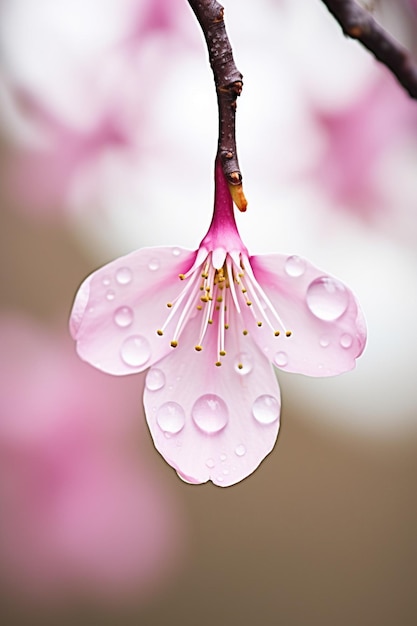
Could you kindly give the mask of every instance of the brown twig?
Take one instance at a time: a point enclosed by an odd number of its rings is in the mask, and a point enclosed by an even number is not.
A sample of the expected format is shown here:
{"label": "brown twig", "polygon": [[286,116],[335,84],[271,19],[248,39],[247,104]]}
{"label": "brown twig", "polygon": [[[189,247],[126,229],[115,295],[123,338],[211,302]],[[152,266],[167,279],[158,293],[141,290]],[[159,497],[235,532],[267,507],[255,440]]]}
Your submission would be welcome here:
{"label": "brown twig", "polygon": [[402,46],[388,33],[383,29],[367,10],[358,5],[355,0],[322,0],[330,12],[338,22],[346,35],[359,41],[382,63],[389,69],[412,98],[417,99],[417,66],[406,49]]}
{"label": "brown twig", "polygon": [[226,30],[224,20],[224,8],[215,0],[188,0],[190,6],[195,14],[203,32],[207,45],[210,64],[213,71],[217,95],[219,118],[219,133],[217,157],[220,161],[234,201],[240,210],[246,210],[246,203],[242,188],[242,176],[239,166],[236,145],[235,127],[236,105],[237,98],[241,93],[243,84],[242,75],[237,68],[234,61],[231,47]]}

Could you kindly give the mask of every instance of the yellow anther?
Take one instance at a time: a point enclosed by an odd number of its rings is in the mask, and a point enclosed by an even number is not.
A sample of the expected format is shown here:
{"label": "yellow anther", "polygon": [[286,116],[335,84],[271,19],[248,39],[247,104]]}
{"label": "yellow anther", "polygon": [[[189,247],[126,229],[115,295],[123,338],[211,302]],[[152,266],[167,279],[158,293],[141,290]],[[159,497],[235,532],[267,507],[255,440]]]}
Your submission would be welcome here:
{"label": "yellow anther", "polygon": [[195,350],[199,352],[203,350],[201,349],[203,349],[201,345],[196,345],[195,348]]}
{"label": "yellow anther", "polygon": [[208,292],[210,292],[211,289],[210,286],[208,286],[204,289]]}
{"label": "yellow anther", "polygon": [[242,293],[246,293],[247,291],[247,289],[243,288],[242,287],[242,291],[241,289]]}
{"label": "yellow anther", "polygon": [[248,331],[246,329],[244,330],[243,331],[243,335],[246,335],[244,336],[248,335]]}
{"label": "yellow anther", "polygon": [[241,363],[239,363],[237,367],[238,367],[239,370],[243,369],[243,364]]}
{"label": "yellow anther", "polygon": [[209,298],[206,294],[205,296],[201,296],[200,300],[203,302],[207,303],[209,300]]}
{"label": "yellow anther", "polygon": [[160,329],[156,331],[159,336],[162,336],[163,335],[163,331]]}
{"label": "yellow anther", "polygon": [[171,308],[173,306],[172,303],[168,302],[166,306],[169,308]]}
{"label": "yellow anther", "polygon": [[229,329],[229,324],[225,324],[224,327],[226,330]]}
{"label": "yellow anther", "polygon": [[223,298],[220,296],[218,296],[216,300],[216,301],[220,303],[223,302]]}
{"label": "yellow anther", "polygon": [[276,337],[280,335],[280,331],[276,330],[278,331],[275,331],[274,335],[276,336]]}
{"label": "yellow anther", "polygon": [[208,278],[208,274],[203,272],[201,275],[201,276],[203,279],[207,279]]}
{"label": "yellow anther", "polygon": [[222,350],[219,352],[220,356],[226,356],[226,351]]}
{"label": "yellow anther", "polygon": [[197,310],[201,311],[202,310],[202,306],[201,305],[197,305],[196,309],[197,307]]}
{"label": "yellow anther", "polygon": [[251,306],[252,305],[252,301],[247,300],[249,301],[246,302],[247,306]]}
{"label": "yellow anther", "polygon": [[176,341],[171,341],[171,347],[176,348],[178,346],[178,342]]}
{"label": "yellow anther", "polygon": [[220,367],[222,365],[220,361],[218,361],[214,364],[218,367]]}
{"label": "yellow anther", "polygon": [[239,278],[243,278],[244,277],[244,273],[240,273],[238,274]]}
{"label": "yellow anther", "polygon": [[186,279],[185,278],[185,275],[183,274],[179,274],[179,278],[182,280]]}
{"label": "yellow anther", "polygon": [[285,334],[286,334],[286,337],[290,337],[292,335],[292,331],[287,330]]}
{"label": "yellow anther", "polygon": [[261,327],[262,325],[262,321],[258,321],[257,323],[258,327]]}
{"label": "yellow anther", "polygon": [[213,319],[209,319],[208,322],[208,324],[213,324]]}

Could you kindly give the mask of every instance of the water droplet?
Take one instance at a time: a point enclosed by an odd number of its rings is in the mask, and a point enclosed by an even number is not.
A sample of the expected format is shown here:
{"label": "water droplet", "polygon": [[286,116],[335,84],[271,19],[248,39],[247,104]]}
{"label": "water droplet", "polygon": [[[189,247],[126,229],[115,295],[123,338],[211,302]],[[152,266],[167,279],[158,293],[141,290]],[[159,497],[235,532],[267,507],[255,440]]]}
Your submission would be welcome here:
{"label": "water droplet", "polygon": [[173,256],[174,256],[178,257],[181,253],[181,250],[178,248],[173,248],[172,252]]}
{"label": "water droplet", "polygon": [[218,396],[214,394],[207,394],[200,397],[195,403],[192,409],[192,416],[195,423],[203,432],[210,434],[219,432],[225,427],[228,421],[228,411],[227,406],[223,400]]}
{"label": "water droplet", "polygon": [[251,355],[247,352],[242,352],[237,355],[234,361],[234,368],[237,373],[241,375],[245,375],[250,373],[253,368],[253,359]]}
{"label": "water droplet", "polygon": [[109,277],[104,277],[102,280],[102,282],[103,286],[108,287],[110,285],[110,281],[111,282]]}
{"label": "water droplet", "polygon": [[221,460],[223,462],[227,460],[227,455],[224,453],[223,452],[220,456],[220,462]]}
{"label": "water droplet", "polygon": [[280,403],[276,397],[269,395],[262,395],[257,398],[254,403],[252,407],[252,412],[253,416],[259,423],[264,424],[270,424],[274,422],[279,418],[280,410]]}
{"label": "water droplet", "polygon": [[88,309],[88,313],[91,314],[93,314],[95,310],[95,308],[93,307],[89,307]]}
{"label": "water droplet", "polygon": [[123,343],[121,347],[121,359],[128,365],[134,367],[143,366],[149,360],[151,353],[150,345],[148,341],[145,337],[138,335],[134,335],[127,338]]}
{"label": "water droplet", "polygon": [[115,292],[112,290],[108,290],[106,294],[106,299],[109,301],[113,301],[115,298]]}
{"label": "water droplet", "polygon": [[121,285],[125,285],[129,284],[132,280],[133,275],[131,270],[127,267],[121,267],[123,268],[119,268],[116,272],[116,278],[117,282]]}
{"label": "water droplet", "polygon": [[185,424],[185,414],[183,408],[178,403],[170,401],[163,404],[158,410],[156,418],[158,425],[164,433],[173,434],[179,433],[183,428]]}
{"label": "water droplet", "polygon": [[120,328],[125,328],[131,325],[133,321],[134,314],[131,308],[126,306],[124,306],[117,309],[114,314],[114,320],[117,326],[122,327]]}
{"label": "water droplet", "polygon": [[155,271],[159,269],[160,265],[159,260],[155,258],[154,258],[150,260],[148,264],[148,268],[152,271]]}
{"label": "water droplet", "polygon": [[347,334],[343,334],[340,339],[340,344],[343,348],[348,349],[352,346],[353,340],[352,336],[346,333]]}
{"label": "water droplet", "polygon": [[235,450],[235,454],[240,457],[244,456],[246,453],[246,447],[242,444],[241,444],[237,446]]}
{"label": "water droplet", "polygon": [[206,466],[211,469],[215,467],[215,463],[213,459],[212,458],[208,458],[206,462]]}
{"label": "water droplet", "polygon": [[230,471],[228,467],[227,469],[226,466],[222,471],[225,476],[229,475]]}
{"label": "water droplet", "polygon": [[164,387],[166,381],[164,372],[157,368],[151,368],[148,372],[146,379],[146,387],[151,391],[156,391]]}
{"label": "water droplet", "polygon": [[317,318],[327,321],[332,321],[338,319],[347,309],[349,302],[349,293],[343,284],[335,279],[327,276],[323,276],[313,281],[309,286],[307,290],[307,304],[310,310]]}
{"label": "water droplet", "polygon": [[274,361],[275,365],[279,367],[283,367],[287,365],[288,363],[288,357],[286,353],[282,351],[276,353],[274,357]]}
{"label": "water droplet", "polygon": [[319,342],[320,346],[324,348],[328,347],[330,344],[330,340],[328,336],[324,335],[325,336],[320,337]]}
{"label": "water droplet", "polygon": [[285,270],[288,275],[292,277],[298,277],[304,274],[306,268],[306,264],[305,260],[298,256],[294,255],[287,258],[285,265]]}

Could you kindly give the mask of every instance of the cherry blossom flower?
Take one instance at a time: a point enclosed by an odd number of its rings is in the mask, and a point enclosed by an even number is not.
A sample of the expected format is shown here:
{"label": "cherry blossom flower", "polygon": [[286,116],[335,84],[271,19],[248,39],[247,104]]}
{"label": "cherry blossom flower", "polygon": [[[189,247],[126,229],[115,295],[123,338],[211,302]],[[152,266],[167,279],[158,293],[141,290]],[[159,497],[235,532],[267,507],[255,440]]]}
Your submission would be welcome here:
{"label": "cherry blossom flower", "polygon": [[274,446],[279,427],[280,393],[273,366],[312,376],[330,376],[352,369],[365,344],[366,334],[364,319],[354,295],[343,283],[324,273],[303,258],[279,254],[250,256],[239,235],[234,217],[232,199],[221,168],[217,164],[214,215],[209,229],[196,252],[176,247],[144,248],[114,261],[90,275],[80,288],[71,313],[70,326],[80,357],[101,370],[117,375],[130,374],[148,369],[144,399],[147,421],[157,449],[187,482],[198,483],[210,480],[221,487],[234,484],[251,473]]}

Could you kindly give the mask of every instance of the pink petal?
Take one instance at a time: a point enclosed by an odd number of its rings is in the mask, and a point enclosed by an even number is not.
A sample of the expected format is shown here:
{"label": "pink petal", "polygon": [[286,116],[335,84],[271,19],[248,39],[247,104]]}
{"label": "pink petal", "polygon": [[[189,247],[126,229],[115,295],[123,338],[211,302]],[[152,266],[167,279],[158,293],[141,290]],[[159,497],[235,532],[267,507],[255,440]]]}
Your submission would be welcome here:
{"label": "pink petal", "polygon": [[161,329],[171,310],[166,305],[176,297],[183,287],[178,275],[187,271],[192,265],[196,256],[195,252],[176,247],[143,248],[112,262],[90,275],[81,286],[76,297],[70,319],[70,329],[73,337],[77,342],[77,349],[79,356],[99,369],[118,376],[142,371],[160,359],[172,350],[169,336],[159,336],[156,331]]}
{"label": "pink petal", "polygon": [[[344,284],[323,272],[302,257],[274,254],[250,257],[253,273],[284,324],[279,336],[275,336],[272,330],[265,323],[260,329],[256,324],[255,318],[247,311],[243,311],[249,331],[260,348],[276,366],[287,371],[314,376],[329,376],[339,374],[355,367],[355,360],[363,351],[366,341],[366,330],[364,318],[354,295]],[[285,330],[291,331],[291,336],[286,336]]]}
{"label": "pink petal", "polygon": [[238,333],[237,323],[231,323],[227,331],[228,351],[219,368],[215,364],[218,358],[217,347],[217,329],[214,324],[207,330],[208,338],[202,353],[194,350],[199,334],[199,321],[196,317],[186,327],[174,352],[151,368],[147,375],[144,399],[145,410],[150,430],[156,447],[184,480],[191,483],[202,483],[210,479],[219,486],[229,486],[243,479],[252,473],[274,446],[279,428],[280,392],[273,369],[267,359],[252,341]]}

